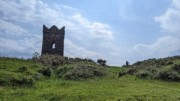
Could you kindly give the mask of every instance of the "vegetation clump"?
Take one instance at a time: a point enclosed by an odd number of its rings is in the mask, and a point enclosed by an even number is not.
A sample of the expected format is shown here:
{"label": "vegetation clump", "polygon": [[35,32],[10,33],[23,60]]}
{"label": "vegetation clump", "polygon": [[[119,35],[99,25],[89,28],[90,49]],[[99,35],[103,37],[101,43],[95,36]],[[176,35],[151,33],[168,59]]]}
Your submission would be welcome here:
{"label": "vegetation clump", "polygon": [[129,66],[129,68],[127,68],[122,71],[118,73],[118,77],[120,77],[127,74],[134,75],[141,78],[152,79],[156,79],[168,81],[180,81],[180,63],[177,61],[175,61],[180,59],[180,56],[175,56],[173,57],[169,57],[162,59],[150,59],[142,61],[139,61],[135,63],[134,64]]}
{"label": "vegetation clump", "polygon": [[106,70],[105,68],[100,66],[90,65],[80,64],[82,65],[76,65],[73,67],[68,67],[64,66],[66,67],[61,67],[57,69],[56,74],[57,72],[58,77],[63,78],[69,80],[83,80],[94,77],[101,77],[106,75]]}
{"label": "vegetation clump", "polygon": [[[34,79],[30,76],[26,76],[20,75],[13,73],[15,74],[5,73],[4,74],[5,75],[1,75],[0,78],[0,86],[9,86],[7,85],[12,86],[33,86],[35,83]],[[4,73],[0,73],[2,74]]]}
{"label": "vegetation clump", "polygon": [[98,59],[97,62],[99,64],[102,66],[106,66],[106,60],[100,59]]}
{"label": "vegetation clump", "polygon": [[19,68],[18,71],[20,72],[24,72],[28,71],[27,67],[23,66]]}
{"label": "vegetation clump", "polygon": [[44,68],[40,70],[37,71],[40,73],[41,73],[46,77],[51,77],[53,71],[52,70],[49,66],[48,68]]}
{"label": "vegetation clump", "polygon": [[35,82],[33,78],[31,77],[25,77],[15,78],[13,77],[10,82],[11,82],[10,85],[15,86],[33,86]]}

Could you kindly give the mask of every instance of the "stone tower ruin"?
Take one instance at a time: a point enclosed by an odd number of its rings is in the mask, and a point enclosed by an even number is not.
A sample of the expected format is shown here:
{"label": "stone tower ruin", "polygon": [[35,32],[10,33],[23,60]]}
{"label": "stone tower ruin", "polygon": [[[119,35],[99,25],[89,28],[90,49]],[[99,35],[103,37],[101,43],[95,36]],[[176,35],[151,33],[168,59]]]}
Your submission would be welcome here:
{"label": "stone tower ruin", "polygon": [[65,26],[64,26],[60,29],[58,29],[54,24],[51,28],[47,28],[44,24],[43,26],[43,35],[42,50],[42,54],[41,52],[42,56],[44,54],[51,54],[63,56],[64,54],[64,44],[65,30]]}

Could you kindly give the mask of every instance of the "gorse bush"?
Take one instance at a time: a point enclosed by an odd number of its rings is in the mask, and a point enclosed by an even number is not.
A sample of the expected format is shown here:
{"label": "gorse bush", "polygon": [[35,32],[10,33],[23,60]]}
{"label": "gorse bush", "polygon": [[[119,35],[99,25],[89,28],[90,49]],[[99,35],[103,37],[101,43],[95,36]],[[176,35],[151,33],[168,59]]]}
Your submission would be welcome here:
{"label": "gorse bush", "polygon": [[73,64],[79,62],[85,62],[96,63],[94,61],[90,59],[75,58],[63,57],[58,55],[54,55],[46,54],[48,55],[43,55],[39,57],[40,58],[36,60],[47,66],[58,66],[56,67],[61,66],[62,66],[66,64]]}
{"label": "gorse bush", "polygon": [[55,66],[64,64],[64,58],[62,56],[56,55],[43,55],[41,56],[40,56],[38,61],[47,66]]}
{"label": "gorse bush", "polygon": [[176,72],[180,73],[180,64],[177,64],[173,65],[171,69],[174,71],[178,71]]}
{"label": "gorse bush", "polygon": [[36,73],[31,76],[36,80],[39,80],[43,78],[43,74],[40,73]]}
{"label": "gorse bush", "polygon": [[55,70],[55,73],[58,78],[62,78],[66,73],[72,69],[74,68],[71,66],[63,66],[58,68]]}
{"label": "gorse bush", "polygon": [[19,68],[18,71],[20,72],[24,72],[28,71],[27,67],[23,66]]}
{"label": "gorse bush", "polygon": [[46,77],[51,77],[51,76],[53,72],[51,68],[49,66],[48,68],[44,68],[37,71],[40,73],[41,73]]}
{"label": "gorse bush", "polygon": [[178,72],[174,71],[162,71],[158,73],[160,74],[156,77],[159,79],[169,81],[180,81],[180,74]]}
{"label": "gorse bush", "polygon": [[90,65],[84,65],[80,64],[82,65],[76,65],[73,67],[65,67],[67,66],[63,67],[59,67],[56,71],[56,75],[61,78],[63,78],[69,80],[83,80],[88,78],[97,77],[103,76],[106,75],[106,68],[100,66]]}
{"label": "gorse bush", "polygon": [[11,82],[10,85],[15,86],[33,86],[35,82],[33,78],[31,77],[25,77],[15,78],[13,77],[10,82]]}
{"label": "gorse bush", "polygon": [[16,74],[12,74],[4,73],[5,74],[1,76],[0,79],[0,85],[3,86],[8,86],[6,85],[13,86],[33,86],[35,84],[35,80],[30,76],[25,76]]}
{"label": "gorse bush", "polygon": [[136,75],[137,77],[144,78],[152,78],[152,74],[153,75],[150,71],[146,70],[141,70],[143,71],[139,71]]}
{"label": "gorse bush", "polygon": [[180,81],[180,64],[174,64],[177,63],[172,60],[176,60],[180,59],[180,56],[175,56],[177,57],[170,57],[162,59],[150,59],[142,61],[139,61],[135,63],[128,68],[127,68],[124,70],[118,73],[118,77],[120,77],[126,74],[133,75],[134,75],[141,78],[156,79],[158,79],[168,81]]}
{"label": "gorse bush", "polygon": [[88,66],[78,66],[80,67],[75,67],[69,71],[64,75],[64,78],[70,80],[81,80],[94,77],[102,76],[106,74],[104,68],[100,67]]}

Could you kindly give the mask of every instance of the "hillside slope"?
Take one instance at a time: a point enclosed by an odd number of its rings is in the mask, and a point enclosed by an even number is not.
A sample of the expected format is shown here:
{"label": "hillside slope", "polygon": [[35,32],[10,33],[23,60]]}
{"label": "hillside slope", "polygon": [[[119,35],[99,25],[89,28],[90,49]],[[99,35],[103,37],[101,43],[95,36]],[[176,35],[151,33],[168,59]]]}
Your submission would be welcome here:
{"label": "hillside slope", "polygon": [[[146,79],[142,79],[133,75],[125,75],[118,78],[118,73],[124,71],[127,67],[123,68],[115,67],[102,67],[91,61],[75,59],[71,59],[71,61],[67,61],[62,63],[62,61],[56,61],[60,59],[53,60],[46,57],[46,59],[42,61],[27,60],[12,58],[0,58],[0,101],[37,101],[35,100],[44,101],[89,101],[106,101],[104,100],[113,101],[121,101],[119,100],[128,101],[165,101],[163,100],[172,101],[176,101],[180,100],[180,82],[169,82],[156,80]],[[66,78],[67,75],[74,78]],[[180,60],[175,59],[176,63]]]}
{"label": "hillside slope", "polygon": [[155,79],[167,81],[175,81],[179,82],[180,80],[180,56],[173,56],[175,57],[170,57],[157,59],[153,58],[155,59],[150,59],[142,61],[139,61],[129,66],[126,66],[126,67],[123,71],[119,73],[119,76],[122,76],[126,74],[134,75],[141,78],[151,79]]}

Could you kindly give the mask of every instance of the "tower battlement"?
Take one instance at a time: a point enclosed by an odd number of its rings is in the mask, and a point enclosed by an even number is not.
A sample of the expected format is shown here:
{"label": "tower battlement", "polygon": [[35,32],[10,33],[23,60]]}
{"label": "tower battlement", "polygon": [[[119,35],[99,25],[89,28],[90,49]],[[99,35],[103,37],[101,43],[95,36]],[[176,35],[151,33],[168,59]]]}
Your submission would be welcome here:
{"label": "tower battlement", "polygon": [[54,25],[50,28],[49,28],[44,25],[43,26],[43,35],[42,50],[42,54],[41,52],[42,56],[44,54],[54,54],[63,56],[64,54],[64,43],[65,31],[65,27],[64,25],[61,29],[57,28],[58,27]]}

